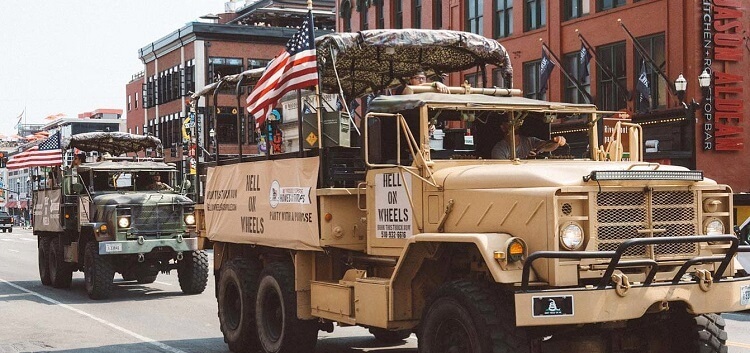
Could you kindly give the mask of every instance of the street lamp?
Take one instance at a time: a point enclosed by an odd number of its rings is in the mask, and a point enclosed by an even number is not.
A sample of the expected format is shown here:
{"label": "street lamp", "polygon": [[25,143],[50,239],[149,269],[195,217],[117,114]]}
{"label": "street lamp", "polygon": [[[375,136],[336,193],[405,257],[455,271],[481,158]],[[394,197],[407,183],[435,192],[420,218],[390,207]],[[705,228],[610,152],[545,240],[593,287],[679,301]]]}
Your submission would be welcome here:
{"label": "street lamp", "polygon": [[706,68],[702,73],[699,77],[699,86],[704,90],[708,88],[711,82],[711,77]]}
{"label": "street lamp", "polygon": [[686,107],[687,109],[687,105],[684,103],[684,99],[687,86],[687,81],[681,73],[680,73],[678,77],[675,81],[675,87],[678,99],[679,99],[680,103]]}

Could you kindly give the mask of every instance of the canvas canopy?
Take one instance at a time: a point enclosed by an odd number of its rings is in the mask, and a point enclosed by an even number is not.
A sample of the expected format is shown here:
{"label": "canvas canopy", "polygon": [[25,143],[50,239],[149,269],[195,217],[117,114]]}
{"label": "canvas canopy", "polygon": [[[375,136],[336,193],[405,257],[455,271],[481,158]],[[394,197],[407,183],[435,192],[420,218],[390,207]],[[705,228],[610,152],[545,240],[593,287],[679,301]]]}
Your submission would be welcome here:
{"label": "canvas canopy", "polygon": [[344,95],[349,100],[389,87],[401,84],[401,79],[408,77],[421,70],[425,71],[427,75],[461,71],[477,67],[483,70],[485,65],[493,65],[499,67],[508,86],[512,83],[512,69],[508,53],[505,48],[496,41],[472,33],[444,30],[404,29],[400,30],[367,30],[354,33],[336,33],[319,37],[316,41],[321,88],[324,93],[340,93],[336,73],[337,71]]}
{"label": "canvas canopy", "polygon": [[124,153],[141,151],[150,148],[155,149],[160,153],[162,150],[162,144],[160,140],[153,136],[147,136],[131,134],[123,132],[92,132],[88,133],[83,133],[75,135],[63,142],[63,149],[74,148],[87,152],[96,151],[100,153],[109,153],[115,157]]}
{"label": "canvas canopy", "polygon": [[425,94],[410,95],[379,96],[373,99],[369,106],[369,110],[373,112],[388,113],[395,113],[401,111],[413,109],[426,105],[449,105],[471,107],[491,107],[504,106],[508,108],[517,108],[527,110],[531,110],[557,112],[574,112],[595,111],[596,107],[591,104],[579,104],[552,102],[537,100],[521,97],[502,97],[474,94],[469,95],[461,94],[423,93]]}

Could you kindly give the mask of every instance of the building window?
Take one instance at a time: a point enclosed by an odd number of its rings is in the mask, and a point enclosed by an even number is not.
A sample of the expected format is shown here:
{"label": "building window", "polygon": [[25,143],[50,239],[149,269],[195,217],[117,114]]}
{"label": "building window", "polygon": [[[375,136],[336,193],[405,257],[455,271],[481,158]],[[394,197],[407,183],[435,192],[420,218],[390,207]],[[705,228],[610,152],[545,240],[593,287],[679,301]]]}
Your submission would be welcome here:
{"label": "building window", "polygon": [[512,34],[513,24],[513,0],[494,0],[495,6],[495,17],[494,36],[498,38],[510,36]]}
{"label": "building window", "polygon": [[[633,94],[635,106],[637,111],[646,111],[666,107],[667,91],[667,84],[653,67],[653,66],[646,62],[645,65],[646,76],[648,80],[651,98],[650,102],[644,102],[644,106],[640,100],[640,96],[637,91]],[[641,46],[659,67],[666,68],[665,44],[665,34],[660,34],[639,38],[637,39]],[[638,50],[634,50],[635,54],[635,61],[633,79],[634,77],[634,87],[637,87],[637,81],[641,73],[645,59],[641,55]]]}
{"label": "building window", "polygon": [[369,11],[369,7],[367,6],[362,6],[360,10],[360,30],[365,30],[369,29],[368,15]]}
{"label": "building window", "polygon": [[543,95],[539,92],[540,88],[540,70],[541,60],[537,60],[535,61],[527,62],[523,64],[523,91],[525,97],[533,99],[546,100],[546,91]]}
{"label": "building window", "polygon": [[351,19],[352,9],[350,0],[342,0],[340,7],[340,17],[342,18],[344,30],[346,32],[351,32],[352,30],[351,23]]}
{"label": "building window", "polygon": [[[212,83],[217,82],[222,77],[241,73],[243,70],[243,59],[238,58],[209,57],[209,64],[208,68],[209,82]],[[223,93],[234,94],[237,88],[230,85],[225,85],[218,92]]]}
{"label": "building window", "polygon": [[391,2],[391,6],[393,13],[393,28],[398,29],[402,29],[403,27],[403,17],[402,0],[392,0]]}
{"label": "building window", "polygon": [[384,3],[384,0],[377,0],[375,1],[376,13],[376,28],[380,29],[384,29],[385,27]]}
{"label": "building window", "polygon": [[563,4],[563,20],[569,20],[581,17],[585,15],[589,14],[590,10],[589,1],[587,0],[565,0]]}
{"label": "building window", "polygon": [[138,92],[136,92],[135,95],[134,103],[135,109],[138,109],[139,105],[139,98],[140,96]]}
{"label": "building window", "polygon": [[[564,55],[563,60],[564,68],[573,79],[577,81],[581,89],[590,94],[590,76],[581,77],[581,71],[583,71],[579,63],[579,53],[577,50],[576,52]],[[570,103],[587,103],[585,96],[579,91],[574,82],[567,78],[564,78],[563,87],[564,96],[563,101]]]}
{"label": "building window", "polygon": [[599,67],[597,72],[598,82],[597,95],[599,98],[599,105],[600,109],[613,111],[626,108],[627,104],[627,99],[626,92],[619,87],[626,87],[625,41],[599,47],[597,49],[597,61],[603,66],[607,67],[614,77],[607,74]]}
{"label": "building window", "polygon": [[185,63],[184,67],[185,77],[184,81],[185,83],[184,95],[187,96],[191,92],[195,92],[195,67],[194,60],[190,60]]}
{"label": "building window", "polygon": [[493,82],[493,86],[496,87],[505,88],[505,82],[503,77],[502,70],[499,68],[494,68],[492,72]]}
{"label": "building window", "polygon": [[127,110],[130,111],[132,110],[132,107],[131,102],[132,96],[130,95],[128,95],[127,100]]}
{"label": "building window", "polygon": [[603,11],[611,9],[618,7],[623,6],[626,4],[626,0],[597,0],[598,7],[598,11]]}
{"label": "building window", "polygon": [[412,0],[412,28],[421,28],[422,3],[422,1],[420,0]]}
{"label": "building window", "polygon": [[477,34],[482,35],[483,23],[483,0],[467,0],[467,26],[466,31]]}
{"label": "building window", "polygon": [[433,0],[432,2],[433,16],[433,27],[434,29],[438,29],[442,28],[443,17],[442,0]]}
{"label": "building window", "polygon": [[526,0],[525,15],[525,31],[535,30],[542,27],[546,25],[546,0]]}
{"label": "building window", "polygon": [[476,73],[472,73],[474,74],[467,74],[464,76],[464,80],[472,87],[482,87],[482,85],[480,85],[480,78],[481,80],[480,74]]}
{"label": "building window", "polygon": [[255,59],[249,58],[251,59],[247,59],[247,69],[250,70],[250,69],[263,68],[267,66],[270,61],[271,60],[263,59]]}

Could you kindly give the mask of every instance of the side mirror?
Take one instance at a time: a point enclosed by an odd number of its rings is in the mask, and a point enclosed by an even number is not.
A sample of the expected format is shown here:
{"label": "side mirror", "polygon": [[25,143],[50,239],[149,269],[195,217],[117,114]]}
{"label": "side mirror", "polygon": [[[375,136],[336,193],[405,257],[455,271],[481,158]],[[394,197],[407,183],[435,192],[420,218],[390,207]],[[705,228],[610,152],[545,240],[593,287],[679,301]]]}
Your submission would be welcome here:
{"label": "side mirror", "polygon": [[73,194],[82,194],[84,191],[84,187],[82,184],[78,183],[71,185],[71,189]]}
{"label": "side mirror", "polygon": [[182,184],[181,187],[181,193],[183,194],[187,193],[185,192],[190,189],[192,185],[192,184],[189,179],[184,179]]}

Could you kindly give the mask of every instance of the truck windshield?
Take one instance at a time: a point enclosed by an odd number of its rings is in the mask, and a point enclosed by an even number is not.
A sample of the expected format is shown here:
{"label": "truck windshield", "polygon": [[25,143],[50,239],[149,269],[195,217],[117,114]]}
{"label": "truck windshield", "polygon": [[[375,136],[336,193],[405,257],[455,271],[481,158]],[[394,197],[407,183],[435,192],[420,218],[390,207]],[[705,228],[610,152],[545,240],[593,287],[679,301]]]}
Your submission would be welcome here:
{"label": "truck windshield", "polygon": [[95,192],[118,191],[149,191],[172,190],[169,184],[174,172],[164,171],[139,171],[135,172],[107,171],[94,171],[93,189]]}

